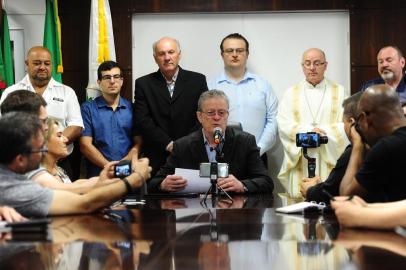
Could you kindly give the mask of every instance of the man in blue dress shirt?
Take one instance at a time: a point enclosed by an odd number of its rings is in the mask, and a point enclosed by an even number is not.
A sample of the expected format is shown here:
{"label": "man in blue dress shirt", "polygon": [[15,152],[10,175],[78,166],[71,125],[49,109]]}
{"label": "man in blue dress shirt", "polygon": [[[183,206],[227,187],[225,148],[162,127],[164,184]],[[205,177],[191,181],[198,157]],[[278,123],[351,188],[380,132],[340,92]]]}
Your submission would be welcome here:
{"label": "man in blue dress shirt", "polygon": [[394,46],[386,46],[381,49],[377,55],[378,71],[381,77],[370,80],[364,83],[361,87],[361,91],[365,91],[369,87],[373,85],[382,84],[386,84],[397,92],[401,102],[406,102],[406,77],[403,71],[405,64],[405,59],[401,51],[398,47]]}
{"label": "man in blue dress shirt", "polygon": [[260,154],[266,165],[266,153],[275,143],[277,136],[277,125],[276,118],[278,102],[277,98],[270,85],[266,80],[248,71],[246,67],[249,54],[249,43],[243,36],[237,33],[233,33],[225,37],[220,44],[221,53],[224,63],[224,71],[209,81],[208,86],[210,90],[216,89],[224,91],[230,100],[230,106],[229,123],[233,123],[237,122],[241,123],[243,130],[254,135],[256,139],[257,145],[260,149]]}
{"label": "man in blue dress shirt", "polygon": [[105,165],[110,161],[115,160],[130,159],[129,155],[130,151],[136,145],[136,137],[132,135],[133,112],[131,103],[119,95],[123,84],[123,77],[120,68],[116,62],[110,61],[101,63],[98,69],[98,82],[102,95],[93,100],[85,102],[81,107],[82,116],[85,128],[80,139],[80,148],[82,153],[86,159],[87,177],[97,176]]}

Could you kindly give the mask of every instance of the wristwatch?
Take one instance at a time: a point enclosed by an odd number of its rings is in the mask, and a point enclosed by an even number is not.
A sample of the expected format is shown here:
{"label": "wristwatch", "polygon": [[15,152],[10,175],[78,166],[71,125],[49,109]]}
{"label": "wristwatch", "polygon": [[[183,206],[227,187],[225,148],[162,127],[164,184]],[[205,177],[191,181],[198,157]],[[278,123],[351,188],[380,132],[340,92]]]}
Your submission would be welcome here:
{"label": "wristwatch", "polygon": [[131,184],[130,184],[128,179],[126,178],[120,178],[120,181],[121,179],[124,183],[126,187],[127,193],[128,194],[132,192],[132,188]]}

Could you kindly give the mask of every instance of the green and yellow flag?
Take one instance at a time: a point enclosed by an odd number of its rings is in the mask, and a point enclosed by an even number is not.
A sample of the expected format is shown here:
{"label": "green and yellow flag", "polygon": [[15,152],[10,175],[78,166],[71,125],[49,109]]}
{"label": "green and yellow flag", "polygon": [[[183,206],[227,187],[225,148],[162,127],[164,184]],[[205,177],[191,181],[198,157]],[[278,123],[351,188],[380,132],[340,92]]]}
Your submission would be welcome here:
{"label": "green and yellow flag", "polygon": [[46,9],[45,22],[44,37],[43,46],[49,49],[51,53],[52,59],[53,70],[52,71],[52,77],[57,81],[62,82],[63,65],[62,62],[61,39],[61,27],[59,18],[58,13],[58,0],[46,0]]}
{"label": "green and yellow flag", "polygon": [[100,64],[105,61],[109,60],[116,61],[115,47],[111,15],[109,1],[107,0],[92,0],[91,5],[89,40],[89,79],[87,89],[87,99],[93,99],[100,95],[99,87],[97,83],[97,71]]}
{"label": "green and yellow flag", "polygon": [[9,28],[8,23],[7,14],[5,10],[3,10],[2,13],[3,14],[1,23],[0,36],[0,88],[4,89],[5,88],[13,84],[14,84],[14,74],[13,59],[11,46]]}

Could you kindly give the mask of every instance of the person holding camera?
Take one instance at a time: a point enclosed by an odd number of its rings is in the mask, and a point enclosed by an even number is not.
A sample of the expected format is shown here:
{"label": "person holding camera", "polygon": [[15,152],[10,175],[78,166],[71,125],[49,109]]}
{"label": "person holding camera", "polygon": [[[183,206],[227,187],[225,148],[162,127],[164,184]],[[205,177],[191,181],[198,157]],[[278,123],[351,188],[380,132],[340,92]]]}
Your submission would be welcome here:
{"label": "person holding camera", "polygon": [[[228,163],[229,167],[229,176],[218,178],[218,186],[227,192],[240,193],[272,193],[274,185],[271,178],[267,175],[267,171],[259,155],[259,150],[256,144],[255,137],[248,133],[236,130],[227,126],[229,103],[227,96],[223,91],[217,90],[210,90],[202,93],[198,101],[198,106],[197,117],[202,126],[201,129],[175,141],[173,151],[158,172],[148,183],[148,191],[152,193],[159,192],[176,192],[181,191],[187,186],[187,180],[178,175],[174,175],[175,168],[195,169],[199,169],[200,163],[207,162],[221,162]],[[220,129],[222,138],[217,145],[215,141]]]}
{"label": "person holding camera", "polygon": [[133,113],[132,104],[127,100],[120,96],[121,88],[123,84],[123,76],[119,65],[113,61],[106,61],[101,63],[98,69],[98,78],[97,82],[100,88],[102,95],[93,100],[85,102],[81,107],[81,111],[85,128],[80,139],[80,149],[86,160],[87,178],[97,176],[105,165],[110,161],[115,160],[130,159],[130,150],[137,146],[137,137],[133,135],[132,131],[133,127]]}
{"label": "person holding camera", "polygon": [[349,97],[349,91],[342,86],[328,79],[324,76],[328,64],[324,52],[317,48],[310,48],[304,52],[301,64],[305,79],[287,90],[279,106],[277,118],[279,134],[284,150],[284,159],[278,177],[289,195],[293,197],[300,197],[299,183],[303,178],[308,176],[308,162],[302,154],[302,148],[296,146],[296,133],[315,132],[321,136],[328,136],[328,144],[322,144],[318,147],[308,149],[308,156],[316,159],[316,169],[315,174],[320,176],[322,179],[326,179],[331,170],[348,143],[348,140],[345,134],[342,121],[342,109],[341,105],[345,98]]}
{"label": "person holding camera", "polygon": [[145,180],[150,177],[151,169],[147,158],[139,159],[135,150],[132,157],[132,174],[124,178],[120,179],[113,176],[114,167],[119,162],[108,162],[98,177],[103,181],[111,181],[109,185],[97,187],[84,194],[78,194],[64,190],[45,188],[26,177],[25,173],[38,168],[43,155],[47,150],[41,122],[36,115],[19,112],[11,112],[4,115],[0,118],[0,160],[0,205],[8,205],[26,217],[69,214],[91,213],[120,199],[135,188],[141,187]]}
{"label": "person holding camera", "polygon": [[[338,196],[340,184],[346,170],[351,155],[352,147],[350,143],[339,158],[335,166],[325,181],[321,182],[321,178],[317,175],[311,178],[307,177],[303,178],[300,184],[300,191],[303,197],[308,201],[312,201],[329,203],[332,196]],[[343,115],[344,130],[348,138],[350,139],[350,130],[358,115],[358,111],[357,106],[362,93],[359,92],[344,100],[343,105],[344,110]]]}

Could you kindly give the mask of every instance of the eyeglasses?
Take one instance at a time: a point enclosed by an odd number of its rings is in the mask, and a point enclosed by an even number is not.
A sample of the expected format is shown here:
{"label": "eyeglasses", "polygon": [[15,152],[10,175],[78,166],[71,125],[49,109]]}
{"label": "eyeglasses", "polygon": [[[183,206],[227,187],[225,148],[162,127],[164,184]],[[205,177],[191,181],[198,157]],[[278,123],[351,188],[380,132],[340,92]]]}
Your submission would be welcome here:
{"label": "eyeglasses", "polygon": [[26,154],[39,153],[46,153],[48,152],[48,148],[45,146],[44,146],[39,149],[27,151]]}
{"label": "eyeglasses", "polygon": [[305,61],[301,64],[306,68],[311,68],[312,65],[317,68],[324,65],[327,62],[315,61],[313,62],[309,61]]}
{"label": "eyeglasses", "polygon": [[103,75],[101,78],[102,80],[107,81],[111,81],[112,77],[114,80],[114,81],[118,81],[122,79],[122,75],[121,74],[117,74],[115,75]]}
{"label": "eyeglasses", "polygon": [[226,54],[233,54],[235,52],[237,54],[242,54],[247,51],[245,50],[247,49],[241,48],[235,48],[237,49],[230,48],[226,48],[228,49],[224,49],[223,52]]}
{"label": "eyeglasses", "polygon": [[229,112],[226,110],[220,110],[216,111],[211,111],[203,112],[202,110],[202,113],[209,117],[213,117],[217,114],[220,118],[227,116]]}

